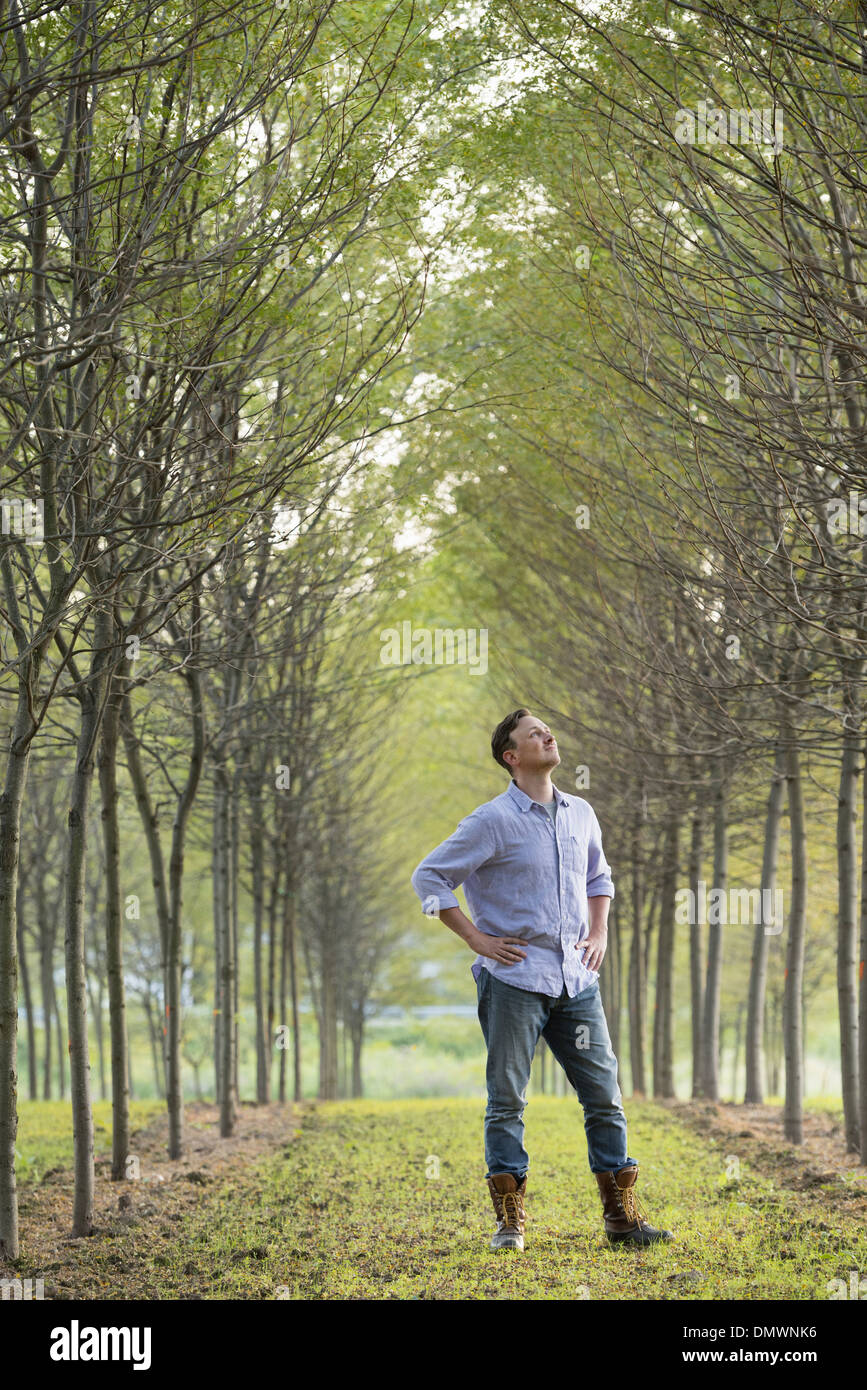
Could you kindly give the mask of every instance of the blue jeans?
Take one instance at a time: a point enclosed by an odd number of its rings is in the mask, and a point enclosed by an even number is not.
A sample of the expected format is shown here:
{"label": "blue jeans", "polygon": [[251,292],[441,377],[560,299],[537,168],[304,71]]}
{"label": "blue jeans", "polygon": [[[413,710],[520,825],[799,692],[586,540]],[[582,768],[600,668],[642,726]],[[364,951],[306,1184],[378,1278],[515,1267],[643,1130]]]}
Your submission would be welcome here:
{"label": "blue jeans", "polygon": [[583,1107],[590,1170],[594,1173],[614,1171],[636,1164],[627,1154],[627,1126],[617,1079],[617,1067],[597,982],[570,998],[564,988],[559,998],[514,987],[494,977],[482,966],[477,983],[478,1014],[487,1049],[487,1081],[488,1099],[484,1128],[487,1175],[510,1173],[519,1180],[528,1172],[529,1158],[523,1144],[523,1118],[531,1065],[540,1034],[544,1036]]}

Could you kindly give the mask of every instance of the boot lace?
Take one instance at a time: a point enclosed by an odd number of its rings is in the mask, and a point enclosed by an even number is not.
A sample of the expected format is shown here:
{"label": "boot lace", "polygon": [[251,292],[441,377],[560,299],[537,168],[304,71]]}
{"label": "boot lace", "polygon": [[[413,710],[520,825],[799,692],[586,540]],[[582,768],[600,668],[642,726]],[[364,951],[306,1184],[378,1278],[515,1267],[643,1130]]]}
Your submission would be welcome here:
{"label": "boot lace", "polygon": [[520,1225],[524,1215],[520,1194],[516,1192],[502,1194],[502,1209],[505,1226],[510,1229],[520,1229]]}
{"label": "boot lace", "polygon": [[643,1207],[632,1186],[623,1189],[619,1189],[621,1205],[628,1220],[642,1228],[649,1225],[648,1214]]}

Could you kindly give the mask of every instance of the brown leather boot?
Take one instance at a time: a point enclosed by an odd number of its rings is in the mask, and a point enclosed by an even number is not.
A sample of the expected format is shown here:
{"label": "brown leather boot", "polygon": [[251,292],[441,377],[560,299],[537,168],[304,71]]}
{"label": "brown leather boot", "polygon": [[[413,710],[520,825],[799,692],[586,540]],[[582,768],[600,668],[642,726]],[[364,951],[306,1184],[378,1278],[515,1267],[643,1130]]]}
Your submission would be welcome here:
{"label": "brown leather boot", "polygon": [[638,1165],[621,1168],[616,1172],[595,1173],[602,1199],[605,1231],[609,1244],[614,1245],[624,1243],[640,1246],[646,1246],[658,1241],[668,1241],[674,1238],[670,1231],[656,1229],[647,1221],[634,1190],[638,1173]]}
{"label": "brown leather boot", "polygon": [[526,1218],[523,1201],[527,1185],[526,1175],[519,1186],[513,1174],[493,1174],[487,1181],[498,1222],[498,1227],[490,1242],[490,1249],[510,1248],[524,1250],[524,1226]]}

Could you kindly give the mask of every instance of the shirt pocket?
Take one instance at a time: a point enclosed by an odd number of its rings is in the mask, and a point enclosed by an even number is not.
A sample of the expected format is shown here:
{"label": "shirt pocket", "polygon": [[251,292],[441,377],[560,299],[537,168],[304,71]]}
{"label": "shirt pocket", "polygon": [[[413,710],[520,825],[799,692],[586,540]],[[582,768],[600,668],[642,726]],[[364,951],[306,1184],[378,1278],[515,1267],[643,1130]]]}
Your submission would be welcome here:
{"label": "shirt pocket", "polygon": [[585,839],[571,831],[565,842],[565,866],[569,871],[579,875],[586,874],[587,860],[587,849]]}

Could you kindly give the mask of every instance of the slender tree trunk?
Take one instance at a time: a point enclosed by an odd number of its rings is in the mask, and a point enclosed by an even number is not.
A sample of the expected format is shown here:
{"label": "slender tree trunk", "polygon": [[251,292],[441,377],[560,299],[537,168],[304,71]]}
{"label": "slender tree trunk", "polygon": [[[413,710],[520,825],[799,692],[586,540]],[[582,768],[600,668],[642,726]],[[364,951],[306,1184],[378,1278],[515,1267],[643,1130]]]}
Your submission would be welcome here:
{"label": "slender tree trunk", "polygon": [[[18,1210],[15,1159],[17,1132],[17,1026],[18,1004],[17,905],[21,809],[26,785],[31,737],[35,730],[32,712],[41,661],[41,650],[24,659],[19,674],[18,699],[15,723],[8,753],[5,782],[0,800],[0,1256],[12,1261],[19,1256]],[[3,570],[7,600],[7,615],[17,619],[16,587],[7,556],[3,556]],[[19,622],[16,629],[24,635]]]}
{"label": "slender tree trunk", "polygon": [[223,987],[223,950],[224,934],[223,929],[225,882],[221,856],[222,797],[223,793],[220,779],[215,775],[213,797],[212,856],[211,871],[213,906],[214,940],[214,1031],[213,1035],[215,1086],[215,1105],[222,1110],[225,1085],[223,1074],[223,1018],[222,1011]]}
{"label": "slender tree trunk", "polygon": [[232,856],[231,816],[229,803],[231,786],[224,765],[219,763],[216,774],[220,791],[218,804],[220,817],[218,827],[221,920],[220,974],[221,1064],[222,1089],[220,1107],[220,1131],[222,1138],[233,1135],[236,1116],[235,1095],[235,1031],[233,1015],[234,1008],[236,963],[234,949],[232,901],[233,897],[231,878]]}
{"label": "slender tree trunk", "polygon": [[787,755],[787,776],[791,842],[792,882],[783,1007],[783,1028],[786,1071],[784,1117],[784,1136],[790,1143],[799,1144],[803,1142],[803,972],[806,923],[806,831],[799,752],[792,732]]}
{"label": "slender tree trunk", "polygon": [[100,1098],[104,1101],[107,1097],[104,1036],[102,1013],[102,994],[92,970],[87,976],[87,986],[89,1006],[93,1020],[93,1031],[95,1036],[97,1048],[97,1058],[100,1087]]}
{"label": "slender tree trunk", "polygon": [[657,957],[656,1008],[654,1035],[654,1096],[672,1099],[675,1095],[673,1073],[673,1044],[674,1040],[673,987],[674,926],[679,856],[679,820],[676,812],[668,813],[663,865]]}
{"label": "slender tree trunk", "polygon": [[65,1049],[63,1043],[65,1033],[62,1022],[59,999],[55,988],[53,992],[54,1004],[55,1028],[58,1038],[59,1099],[63,1100],[66,1096],[66,1064],[65,1060],[68,1056],[69,1050],[68,1039]]}
{"label": "slender tree trunk", "polygon": [[53,973],[54,936],[48,925],[47,918],[43,916],[45,901],[44,887],[40,875],[37,880],[36,895],[40,937],[40,974],[42,1005],[44,1024],[43,1089],[43,1099],[47,1100],[51,1099],[52,1089],[52,1045],[54,1012],[55,1011]]}
{"label": "slender tree trunk", "polygon": [[740,1058],[744,1004],[743,1000],[738,1002],[736,1014],[734,1050],[732,1069],[732,1082],[731,1093],[734,1101],[737,1094],[737,1081]]}
{"label": "slender tree trunk", "polygon": [[[860,1162],[867,1164],[867,965],[867,868],[867,770],[865,771],[862,789],[862,865],[860,923],[860,958],[858,970],[859,988],[859,1107],[860,1129]],[[864,752],[866,769],[867,767],[867,744]]]}
{"label": "slender tree trunk", "polygon": [[[178,800],[172,830],[172,841],[169,865],[169,915],[167,940],[165,983],[166,1033],[166,1089],[169,1133],[168,1154],[172,1161],[182,1156],[184,1137],[184,1117],[181,1044],[183,960],[182,947],[184,854],[186,828],[198,788],[204,760],[204,708],[200,676],[194,665],[185,674],[190,695],[192,728],[192,747],[186,783]],[[198,593],[196,588],[193,595],[192,631],[192,653],[195,658],[199,650],[198,632],[200,615]]]}
{"label": "slender tree trunk", "polygon": [[330,1100],[337,1099],[337,969],[332,930],[329,923],[323,945],[320,1023],[320,1098]]}
{"label": "slender tree trunk", "polygon": [[766,1053],[769,1059],[768,1068],[769,1077],[768,1084],[769,1092],[773,1095],[780,1095],[780,1075],[782,1027],[782,992],[773,992],[768,1027],[769,1038]]}
{"label": "slender tree trunk", "polygon": [[351,1025],[352,1069],[351,1094],[353,1098],[363,1097],[362,1056],[364,1017],[363,1006],[353,1009]]}
{"label": "slender tree trunk", "polygon": [[644,974],[645,980],[649,981],[650,975],[650,964],[654,935],[659,913],[661,881],[661,875],[657,870],[653,879],[649,907],[647,912],[644,936]]}
{"label": "slender tree trunk", "polygon": [[860,1139],[858,1055],[858,1000],[857,955],[858,940],[857,779],[859,772],[859,735],[855,729],[845,725],[844,729],[838,800],[837,836],[838,900],[837,978],[841,1063],[841,1076],[845,1133],[847,1149],[858,1151]]}
{"label": "slender tree trunk", "polygon": [[689,884],[695,909],[691,915],[689,935],[690,949],[690,973],[692,1068],[692,1098],[703,1095],[702,1074],[703,996],[702,927],[697,909],[702,868],[704,820],[703,786],[699,785],[697,791],[697,803],[692,819],[689,864]]}
{"label": "slender tree trunk", "polygon": [[[124,689],[121,699],[121,713],[120,728],[124,742],[127,766],[148,848],[161,951],[161,963],[166,1001],[168,997],[166,974],[169,954],[170,914],[169,897],[157,813],[152,804],[145,773],[142,765],[139,740],[136,733],[133,708],[128,690]],[[162,1037],[163,1067],[165,1071],[165,1058],[168,1048],[168,1028]],[[156,1094],[162,1098],[166,1092],[158,1078]],[[130,1075],[128,1095],[132,1098],[132,1080]]]}
{"label": "slender tree trunk", "polygon": [[270,1093],[266,1039],[266,1011],[263,972],[264,870],[264,831],[262,815],[262,785],[259,781],[251,790],[251,813],[250,846],[252,863],[254,974],[256,1065],[256,1095],[258,1103],[265,1104],[270,1100]]}
{"label": "slender tree trunk", "polygon": [[109,619],[103,607],[97,607],[94,622],[94,652],[90,677],[80,696],[81,719],[68,822],[66,922],[66,981],[70,1066],[70,1089],[73,1117],[75,1183],[73,1209],[73,1236],[84,1236],[93,1231],[94,1157],[91,1075],[88,1038],[84,900],[88,818],[96,742],[98,738],[110,636]]}
{"label": "slender tree trunk", "polygon": [[19,916],[17,924],[17,947],[26,1019],[28,1059],[28,1087],[30,1100],[38,1100],[38,1073],[35,1024],[32,997],[23,926]]}
{"label": "slender tree trunk", "polygon": [[141,999],[146,1018],[151,1048],[155,1082],[155,1094],[158,1099],[165,1099],[164,1074],[164,1049],[163,1042],[158,1032],[154,1017],[152,997],[148,994],[142,994]]}
{"label": "slender tree trunk", "polygon": [[117,759],[122,690],[126,662],[113,681],[103,718],[98,764],[101,795],[101,813],[105,854],[105,903],[106,967],[109,1001],[112,1115],[113,1119],[111,1175],[112,1181],[123,1181],[127,1176],[127,1162],[130,1151],[129,1078],[128,1030],[123,955],[123,897],[120,876],[120,836],[118,816]]}
{"label": "slender tree trunk", "polygon": [[291,1002],[293,1045],[293,1085],[294,1101],[299,1102],[302,1098],[302,1059],[300,1029],[299,998],[296,932],[296,902],[294,883],[289,889],[285,909],[288,914],[288,930],[287,934],[289,981]]}
{"label": "slender tree trunk", "polygon": [[237,770],[233,779],[229,822],[230,852],[231,950],[233,966],[231,1000],[231,1021],[233,1034],[232,1057],[233,1127],[240,1096],[239,1067],[240,1041],[239,953],[239,883],[240,831],[239,812],[241,779]]}
{"label": "slender tree trunk", "polygon": [[722,960],[723,926],[727,923],[728,877],[727,789],[725,771],[720,767],[716,771],[714,802],[714,868],[713,887],[720,895],[716,903],[711,903],[708,912],[708,952],[705,1000],[703,1010],[703,1025],[704,1033],[702,1087],[704,1096],[713,1100],[719,1100],[719,1021]]}
{"label": "slender tree trunk", "polygon": [[272,1076],[275,1018],[275,996],[276,974],[277,940],[278,934],[277,915],[278,890],[281,877],[281,869],[278,863],[270,881],[268,908],[267,1012],[265,1028],[267,1087],[267,1094],[270,1101],[272,1090]]}
{"label": "slender tree trunk", "polygon": [[[761,903],[760,922],[755,928],[750,969],[746,1032],[746,1078],[745,1103],[762,1104],[764,1099],[763,1076],[764,1072],[763,1045],[769,933],[766,929],[772,925],[767,916],[766,905],[775,901],[779,847],[786,782],[785,778],[786,756],[784,747],[778,744],[766,811],[761,879]],[[773,924],[775,935],[782,928],[782,922]]]}
{"label": "slender tree trunk", "polygon": [[[600,990],[612,1045],[612,1049],[618,1061],[618,1072],[620,1063],[620,986],[618,913],[616,901],[612,901],[609,908],[607,948],[600,973]],[[556,1083],[556,1070],[553,1074]]]}
{"label": "slender tree trunk", "polygon": [[634,817],[632,831],[632,930],[629,979],[630,1020],[630,1054],[633,1093],[643,1097],[647,1092],[646,1065],[647,980],[643,939],[645,883],[642,843],[642,834],[646,813],[643,790],[639,788],[639,807]]}
{"label": "slender tree trunk", "polygon": [[281,1044],[279,1050],[279,1067],[278,1094],[280,1103],[285,1103],[286,1099],[287,1050],[286,1043],[287,997],[287,973],[289,948],[288,937],[289,908],[288,903],[290,888],[287,876],[287,884],[284,891],[280,927],[280,958],[278,1007],[281,1031]]}

